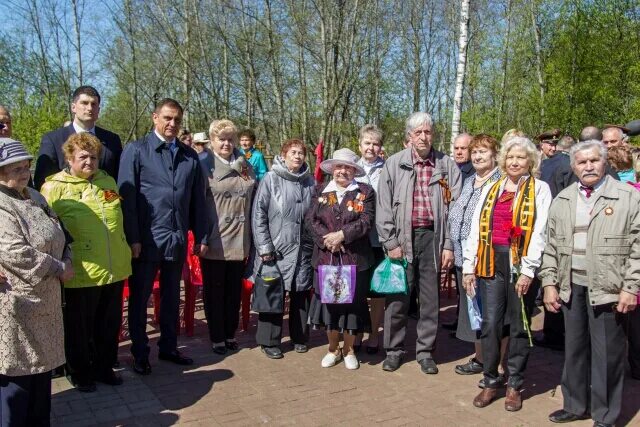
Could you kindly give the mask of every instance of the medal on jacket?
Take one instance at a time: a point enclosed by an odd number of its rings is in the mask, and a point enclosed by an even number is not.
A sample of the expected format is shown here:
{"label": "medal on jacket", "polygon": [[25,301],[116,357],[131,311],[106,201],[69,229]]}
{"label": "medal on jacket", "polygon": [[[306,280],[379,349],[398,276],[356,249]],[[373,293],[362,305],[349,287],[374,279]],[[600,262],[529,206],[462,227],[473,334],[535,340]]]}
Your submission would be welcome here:
{"label": "medal on jacket", "polygon": [[605,208],[604,213],[606,214],[604,215],[610,216],[612,215],[614,211],[612,207],[608,206],[610,207]]}
{"label": "medal on jacket", "polygon": [[364,210],[364,205],[363,201],[365,200],[366,196],[362,193],[358,193],[355,198],[354,200],[350,201],[347,202],[347,210],[350,211],[354,211],[358,213],[363,212]]}
{"label": "medal on jacket", "polygon": [[445,205],[449,205],[451,201],[452,197],[451,191],[448,185],[448,183],[446,179],[442,178],[438,180],[438,182],[442,189],[442,194]]}
{"label": "medal on jacket", "polygon": [[103,193],[104,193],[104,197],[106,202],[111,202],[119,199],[123,199],[121,197],[116,191],[112,190],[104,190]]}
{"label": "medal on jacket", "polygon": [[324,194],[318,198],[318,202],[321,204],[327,204],[328,206],[332,206],[338,203],[337,198],[336,192],[331,192]]}
{"label": "medal on jacket", "polygon": [[252,157],[252,154],[250,150],[249,150],[244,153],[245,158],[248,160]]}

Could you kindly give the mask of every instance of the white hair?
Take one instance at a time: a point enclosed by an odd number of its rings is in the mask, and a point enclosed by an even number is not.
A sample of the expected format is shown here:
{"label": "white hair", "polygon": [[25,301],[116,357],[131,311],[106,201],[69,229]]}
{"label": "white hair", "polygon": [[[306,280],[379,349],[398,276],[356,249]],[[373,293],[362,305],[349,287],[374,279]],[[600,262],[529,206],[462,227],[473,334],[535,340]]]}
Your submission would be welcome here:
{"label": "white hair", "polygon": [[514,148],[521,148],[526,151],[529,162],[529,171],[531,175],[534,175],[540,164],[540,155],[536,147],[531,140],[525,137],[515,136],[509,139],[505,142],[503,144],[498,155],[498,165],[502,171],[506,171],[506,158],[510,150]]}
{"label": "white hair", "polygon": [[406,125],[405,127],[406,135],[409,135],[411,131],[421,126],[426,125],[432,128],[433,122],[432,117],[428,113],[424,112],[414,112],[406,121]]}
{"label": "white hair", "polygon": [[597,148],[599,152],[600,156],[602,160],[607,161],[607,149],[605,145],[599,140],[592,139],[590,140],[582,141],[572,146],[569,153],[570,157],[570,164],[573,169],[575,162],[575,157],[576,153],[584,151],[592,150],[593,148]]}

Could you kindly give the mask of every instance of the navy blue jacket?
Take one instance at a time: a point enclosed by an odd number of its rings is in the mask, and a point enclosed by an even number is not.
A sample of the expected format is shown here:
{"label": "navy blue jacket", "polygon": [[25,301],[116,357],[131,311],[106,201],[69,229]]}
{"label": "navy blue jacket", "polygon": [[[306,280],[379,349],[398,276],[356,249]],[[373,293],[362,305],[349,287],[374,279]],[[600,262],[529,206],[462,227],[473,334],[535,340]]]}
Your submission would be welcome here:
{"label": "navy blue jacket", "polygon": [[[62,148],[63,145],[70,136],[76,132],[72,123],[68,126],[59,128],[44,135],[42,138],[34,174],[34,183],[35,189],[40,190],[46,178],[64,169],[67,165]],[[118,179],[118,171],[122,150],[122,146],[120,138],[117,134],[96,126],[95,129],[95,136],[102,142],[102,148],[99,163],[99,167],[116,180]]]}
{"label": "navy blue jacket", "polygon": [[142,243],[140,259],[144,261],[155,261],[162,260],[177,261],[184,260],[186,254],[188,229],[193,229],[196,243],[207,243],[208,220],[206,216],[205,193],[205,180],[197,153],[193,149],[178,141],[178,148],[174,156],[165,142],[159,139],[155,133],[151,132],[141,139],[127,145],[122,155],[118,181],[122,203],[126,238],[129,244]]}
{"label": "navy blue jacket", "polygon": [[459,169],[460,169],[462,180],[462,185],[469,178],[475,174],[475,170],[473,166],[471,161],[470,160],[462,164],[458,164]]}

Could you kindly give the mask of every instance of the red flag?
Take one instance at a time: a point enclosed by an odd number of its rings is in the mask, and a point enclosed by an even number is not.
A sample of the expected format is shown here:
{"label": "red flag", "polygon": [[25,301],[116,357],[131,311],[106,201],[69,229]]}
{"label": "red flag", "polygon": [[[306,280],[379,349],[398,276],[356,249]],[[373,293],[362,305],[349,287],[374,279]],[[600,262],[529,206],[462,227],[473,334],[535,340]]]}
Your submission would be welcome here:
{"label": "red flag", "polygon": [[314,177],[317,183],[322,183],[323,173],[321,169],[320,170],[320,165],[323,160],[323,140],[321,139],[316,147],[314,154],[315,154],[316,160],[315,168],[314,173]]}

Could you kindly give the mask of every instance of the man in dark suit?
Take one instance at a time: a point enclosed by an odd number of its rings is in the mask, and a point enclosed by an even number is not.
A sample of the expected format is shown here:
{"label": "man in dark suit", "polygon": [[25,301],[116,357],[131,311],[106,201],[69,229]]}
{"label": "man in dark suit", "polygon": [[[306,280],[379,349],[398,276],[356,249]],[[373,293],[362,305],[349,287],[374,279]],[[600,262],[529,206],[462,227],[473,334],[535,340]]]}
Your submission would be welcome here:
{"label": "man in dark suit", "polygon": [[121,196],[126,238],[132,250],[132,275],[129,281],[129,329],[132,342],[131,351],[134,357],[134,371],[144,376],[150,374],[148,337],[146,332],[147,302],[152,292],[153,283],[158,271],[160,278],[160,320],[159,359],[182,365],[191,365],[193,360],[184,356],[177,350],[177,329],[179,311],[181,274],[187,249],[187,232],[190,227],[193,231],[195,239],[194,252],[203,256],[207,249],[208,220],[201,218],[194,221],[195,214],[205,212],[205,178],[197,153],[176,138],[182,120],[183,110],[177,101],[168,98],[160,101],[153,114],[154,130],[142,138],[127,145],[123,153],[118,182]]}
{"label": "man in dark suit", "polygon": [[74,115],[74,121],[69,125],[45,134],[42,138],[34,174],[34,186],[39,191],[47,177],[60,171],[68,166],[61,148],[71,134],[83,132],[89,132],[95,135],[102,143],[101,156],[98,167],[117,180],[120,158],[122,151],[122,144],[118,135],[94,125],[99,117],[101,99],[97,90],[90,86],[80,86],[73,93],[72,97],[71,110]]}
{"label": "man in dark suit", "polygon": [[540,179],[548,183],[553,172],[552,164],[552,160],[556,158],[557,144],[562,133],[560,129],[552,129],[554,130],[547,131],[537,136],[535,140],[538,140],[540,149],[543,154],[543,159],[540,166]]}

